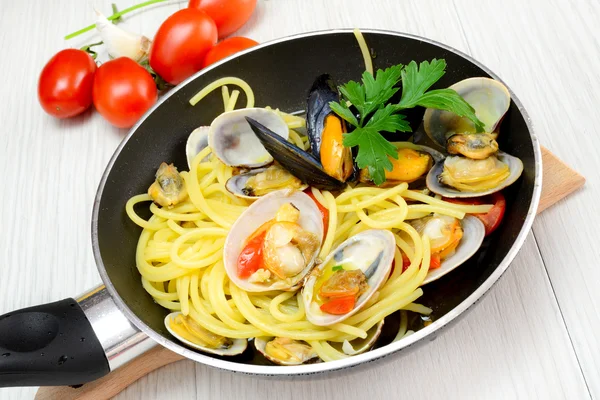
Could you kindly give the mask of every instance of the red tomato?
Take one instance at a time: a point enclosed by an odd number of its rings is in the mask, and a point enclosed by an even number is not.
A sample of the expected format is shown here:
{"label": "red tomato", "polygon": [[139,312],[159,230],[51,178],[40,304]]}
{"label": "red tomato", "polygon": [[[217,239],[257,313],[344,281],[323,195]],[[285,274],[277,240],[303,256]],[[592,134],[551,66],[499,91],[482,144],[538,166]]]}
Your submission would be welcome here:
{"label": "red tomato", "polygon": [[238,276],[245,279],[250,277],[255,272],[259,269],[263,268],[264,264],[264,260],[262,252],[263,250],[263,245],[267,231],[266,228],[264,231],[250,240],[239,255],[237,265]]}
{"label": "red tomato", "polygon": [[82,50],[74,49],[65,49],[53,56],[44,67],[40,75],[38,83],[38,96],[40,104],[47,113],[58,118],[68,118],[79,114],[89,108],[92,103],[92,88],[95,72],[97,67],[91,56]]}
{"label": "red tomato", "polygon": [[223,38],[228,36],[237,30],[245,24],[252,14],[256,6],[257,0],[189,0],[189,8],[199,9],[205,12],[215,21],[218,31],[219,38]]}
{"label": "red tomato", "polygon": [[347,314],[348,312],[352,311],[355,305],[356,300],[354,294],[349,296],[335,298],[321,305],[320,308],[323,312],[326,312],[330,314],[339,315]]}
{"label": "red tomato", "polygon": [[249,38],[241,37],[233,37],[224,40],[219,43],[210,50],[206,56],[204,60],[204,67],[212,64],[222,59],[241,51],[254,46],[259,43]]}
{"label": "red tomato", "polygon": [[311,191],[310,188],[309,188],[304,191],[309,197],[311,197],[317,206],[321,214],[323,222],[324,228],[324,237],[326,237],[328,229],[329,217],[329,210],[322,205],[314,196]]}
{"label": "red tomato", "polygon": [[102,64],[97,70],[93,84],[93,101],[96,108],[101,115],[114,126],[121,128],[127,128],[133,126],[148,109],[157,101],[158,95],[157,89],[153,78],[146,70],[131,59],[126,57],[121,57]]}
{"label": "red tomato", "polygon": [[193,8],[188,8],[177,11],[164,21],[157,32],[150,50],[149,61],[150,65],[155,72],[168,82],[175,85],[202,69],[205,56],[208,52],[217,42],[217,29],[214,21],[203,11]]}
{"label": "red tomato", "polygon": [[441,259],[439,254],[432,254],[430,260],[430,265],[429,270],[431,270],[436,269],[441,267]]}
{"label": "red tomato", "polygon": [[485,235],[488,236],[497,229],[501,222],[505,213],[506,205],[506,201],[501,192],[497,192],[488,196],[465,199],[458,199],[444,198],[444,200],[452,203],[470,205],[493,204],[493,206],[488,213],[482,214],[472,214],[483,222],[485,226]]}

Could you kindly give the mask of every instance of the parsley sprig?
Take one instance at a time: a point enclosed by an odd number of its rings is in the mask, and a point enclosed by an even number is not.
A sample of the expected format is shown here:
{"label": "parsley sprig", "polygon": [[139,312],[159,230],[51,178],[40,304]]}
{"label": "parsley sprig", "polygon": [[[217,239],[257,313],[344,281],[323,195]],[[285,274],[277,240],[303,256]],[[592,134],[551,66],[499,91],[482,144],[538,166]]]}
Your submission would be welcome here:
{"label": "parsley sprig", "polygon": [[[385,170],[392,170],[393,166],[389,157],[398,158],[397,148],[381,136],[381,132],[408,132],[413,131],[401,111],[418,106],[449,111],[472,121],[478,131],[482,131],[484,125],[477,117],[473,108],[453,89],[442,89],[428,90],[445,74],[446,62],[442,59],[434,59],[430,62],[425,61],[418,64],[413,61],[405,66],[401,64],[377,71],[375,76],[365,71],[362,76],[362,84],[351,80],[339,88],[342,95],[340,102],[331,102],[330,106],[334,112],[355,128],[352,132],[345,135],[343,143],[346,147],[359,147],[356,159],[359,168],[368,168],[371,179],[378,185],[385,182]],[[400,101],[396,104],[387,103],[400,89],[400,81],[402,90]],[[358,117],[350,110],[348,102],[358,110]]]}

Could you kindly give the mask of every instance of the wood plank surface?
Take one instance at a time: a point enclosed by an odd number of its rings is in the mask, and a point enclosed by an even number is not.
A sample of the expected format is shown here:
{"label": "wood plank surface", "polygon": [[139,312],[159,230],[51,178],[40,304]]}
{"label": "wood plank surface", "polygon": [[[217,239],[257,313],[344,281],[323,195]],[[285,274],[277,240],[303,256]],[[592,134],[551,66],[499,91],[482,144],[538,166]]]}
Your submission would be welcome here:
{"label": "wood plank surface", "polygon": [[[332,399],[410,397],[443,399],[484,398],[590,398],[578,360],[597,399],[598,343],[594,334],[600,328],[597,290],[600,274],[594,264],[596,252],[591,231],[588,212],[593,211],[599,162],[594,156],[594,145],[598,145],[598,82],[592,65],[598,65],[598,37],[591,27],[600,9],[598,2],[576,1],[552,2],[536,0],[525,4],[492,0],[443,2],[432,0],[260,0],[256,13],[240,33],[261,41],[311,30],[353,26],[396,30],[426,36],[470,53],[503,77],[526,105],[542,142],[590,180],[587,188],[573,195],[573,199],[546,212],[535,225],[535,234],[547,265],[547,272],[534,239],[530,237],[507,274],[463,321],[425,348],[379,365],[301,380],[279,380],[251,377],[219,371],[184,360],[147,375],[119,395],[117,399],[208,398],[238,398],[267,399],[326,397]],[[110,127],[96,112],[68,121],[57,121],[43,114],[36,100],[36,80],[45,61],[61,48],[89,43],[90,35],[66,44],[61,35],[81,28],[92,20],[92,5],[108,13],[111,1],[47,0],[24,0],[4,3],[0,15],[0,70],[6,78],[2,90],[5,95],[0,108],[1,129],[0,164],[3,174],[5,212],[0,237],[0,257],[4,262],[0,276],[0,312],[74,295],[99,282],[91,251],[89,222],[95,190],[108,159],[125,132]],[[184,1],[152,7],[126,19],[131,29],[151,36],[165,16],[184,5]],[[0,398],[33,398],[36,389],[0,389]],[[118,1],[121,9],[134,4],[134,0]],[[569,274],[561,273],[563,265],[569,267]]]}

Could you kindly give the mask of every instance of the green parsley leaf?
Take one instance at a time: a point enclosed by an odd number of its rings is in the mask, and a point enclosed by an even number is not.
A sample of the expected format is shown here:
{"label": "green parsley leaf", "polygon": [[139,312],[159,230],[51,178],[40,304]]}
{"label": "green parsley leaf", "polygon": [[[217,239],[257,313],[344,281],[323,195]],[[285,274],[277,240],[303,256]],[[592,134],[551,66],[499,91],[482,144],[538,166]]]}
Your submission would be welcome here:
{"label": "green parsley leaf", "polygon": [[387,102],[399,89],[399,87],[395,87],[400,81],[403,66],[399,64],[383,70],[377,70],[375,78],[368,72],[364,71],[362,78],[366,96],[364,116],[366,116]]}
{"label": "green parsley leaf", "polygon": [[396,147],[386,140],[374,126],[366,126],[362,128],[357,128],[349,134],[345,135],[343,142],[344,146],[349,147],[359,146],[356,161],[359,168],[368,168],[370,176],[374,183],[378,185],[385,182],[385,170],[392,170],[393,166],[388,156],[398,159],[398,153]]}
{"label": "green parsley leaf", "polygon": [[333,267],[332,266],[332,271],[340,271],[344,269],[342,265],[337,265]]}
{"label": "green parsley leaf", "polygon": [[395,106],[391,104],[389,104],[383,108],[379,108],[364,127],[371,127],[379,131],[389,132],[393,133],[397,131],[404,132],[411,132],[412,130],[409,124],[405,119],[405,116],[401,114],[394,114],[397,110]]}
{"label": "green parsley leaf", "polygon": [[430,87],[434,84],[445,74],[446,62],[442,59],[440,60],[434,59],[430,62],[424,61],[417,67],[416,61],[411,61],[402,71],[402,94],[399,107],[404,108],[411,108],[417,105],[418,101]]}
{"label": "green parsley leaf", "polygon": [[465,101],[454,89],[439,89],[437,90],[431,90],[420,97],[417,102],[417,105],[424,107],[449,111],[461,117],[466,117],[474,124],[477,131],[480,132],[484,130],[484,123],[478,119],[472,106]]}
{"label": "green parsley leaf", "polygon": [[330,108],[337,114],[347,122],[358,128],[359,124],[355,116],[348,108],[345,103],[346,102],[338,103],[334,102],[330,102]]}
{"label": "green parsley leaf", "polygon": [[339,88],[342,95],[354,105],[362,116],[365,108],[365,90],[363,86],[359,83],[354,81],[350,81]]}

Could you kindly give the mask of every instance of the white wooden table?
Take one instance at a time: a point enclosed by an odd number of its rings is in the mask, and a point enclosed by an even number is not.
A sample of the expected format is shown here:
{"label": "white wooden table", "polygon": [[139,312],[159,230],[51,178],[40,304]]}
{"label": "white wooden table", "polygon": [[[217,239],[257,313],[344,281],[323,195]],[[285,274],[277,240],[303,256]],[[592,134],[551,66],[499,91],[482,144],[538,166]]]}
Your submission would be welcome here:
{"label": "white wooden table", "polygon": [[[369,0],[260,0],[253,18],[239,33],[262,42],[299,32],[342,27],[380,28],[408,32],[443,42],[473,56],[500,75],[521,99],[529,113],[542,143],[587,177],[587,187],[536,218],[533,231],[510,269],[484,300],[463,321],[428,346],[387,363],[343,374],[317,376],[311,381],[273,380],[227,373],[184,360],[148,375],[117,396],[121,399],[195,398],[200,399],[285,399],[290,398],[365,399],[388,398],[459,399],[470,398],[575,399],[600,398],[600,276],[598,243],[600,222],[600,159],[596,156],[600,141],[600,28],[600,3],[596,0]],[[93,21],[93,5],[109,14],[111,0],[21,0],[2,2],[0,9],[0,70],[2,78],[0,108],[0,157],[2,212],[0,220],[0,313],[77,294],[100,282],[91,252],[90,219],[95,190],[108,159],[126,132],[109,126],[96,112],[72,120],[58,121],[44,114],[36,99],[37,78],[43,65],[57,50],[90,42],[91,34],[65,43],[61,37]],[[127,26],[151,37],[163,19],[173,11],[186,6],[187,1],[156,6],[126,17]],[[0,398],[33,398],[35,388],[0,389]],[[134,4],[135,0],[118,0],[121,9]]]}

